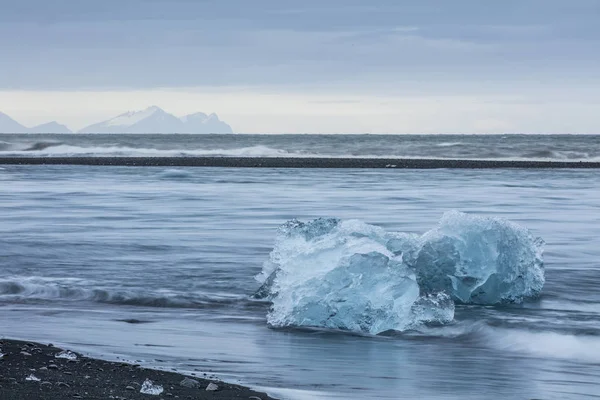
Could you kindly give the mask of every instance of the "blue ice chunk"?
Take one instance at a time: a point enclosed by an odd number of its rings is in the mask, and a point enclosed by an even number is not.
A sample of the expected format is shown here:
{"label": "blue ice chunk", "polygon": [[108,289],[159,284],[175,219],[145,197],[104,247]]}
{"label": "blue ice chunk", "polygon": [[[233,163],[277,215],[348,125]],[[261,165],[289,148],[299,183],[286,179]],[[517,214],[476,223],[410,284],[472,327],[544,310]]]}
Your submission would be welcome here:
{"label": "blue ice chunk", "polygon": [[421,290],[425,293],[449,292],[455,300],[463,303],[490,304],[521,302],[525,299],[535,297],[541,292],[545,279],[542,255],[544,242],[541,238],[536,238],[525,228],[504,219],[476,216],[454,211],[444,214],[438,227],[428,232],[422,237],[418,252],[410,259],[404,259],[416,272]]}
{"label": "blue ice chunk", "polygon": [[[395,255],[387,249],[386,244],[390,239],[384,229],[357,221],[339,221],[326,224],[324,219],[307,223],[288,223],[281,230],[269,262],[265,264],[261,281],[269,286],[270,298],[273,304],[267,318],[270,325],[275,327],[296,326],[328,328],[376,334],[390,330],[404,331],[425,323],[444,323],[452,320],[455,306],[452,302],[421,300],[416,274],[402,262],[402,258]],[[265,292],[265,284],[260,291]],[[432,310],[441,307],[445,310]]]}
{"label": "blue ice chunk", "polygon": [[544,284],[544,271],[542,257],[543,241],[533,237],[527,229],[503,219],[474,216],[454,211],[445,214],[437,227],[421,236],[398,232],[387,232],[379,227],[353,220],[320,219],[305,223],[294,220],[281,227],[273,250],[257,279],[263,284],[255,296],[272,300],[272,307],[267,317],[268,323],[273,327],[296,326],[319,327],[377,334],[390,330],[402,331],[428,324],[449,323],[454,317],[454,301],[479,304],[494,304],[508,302],[519,302],[539,294]]}

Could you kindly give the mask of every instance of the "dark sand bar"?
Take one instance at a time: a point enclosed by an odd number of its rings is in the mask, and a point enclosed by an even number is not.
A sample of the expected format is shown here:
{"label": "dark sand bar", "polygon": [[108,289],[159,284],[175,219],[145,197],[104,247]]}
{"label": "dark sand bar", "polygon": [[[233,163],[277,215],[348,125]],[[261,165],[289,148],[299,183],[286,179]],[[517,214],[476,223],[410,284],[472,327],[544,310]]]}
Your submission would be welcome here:
{"label": "dark sand bar", "polygon": [[[199,377],[143,368],[139,365],[105,361],[88,358],[76,353],[69,354],[73,359],[55,357],[64,350],[49,345],[2,339],[0,343],[0,384],[0,400],[26,400],[109,399],[193,399],[197,400],[212,399],[224,399],[273,400],[264,393],[259,393],[242,386],[224,383],[206,376]],[[142,393],[146,380],[150,380],[155,385],[160,385],[163,390],[160,394],[148,394]]]}
{"label": "dark sand bar", "polygon": [[174,167],[227,167],[250,168],[386,168],[409,169],[437,169],[441,168],[470,169],[497,169],[516,168],[539,169],[569,169],[574,168],[589,169],[600,168],[600,162],[568,161],[520,161],[498,160],[436,159],[390,159],[368,158],[287,158],[265,157],[1,157],[0,165],[80,165],[103,166],[151,166]]}

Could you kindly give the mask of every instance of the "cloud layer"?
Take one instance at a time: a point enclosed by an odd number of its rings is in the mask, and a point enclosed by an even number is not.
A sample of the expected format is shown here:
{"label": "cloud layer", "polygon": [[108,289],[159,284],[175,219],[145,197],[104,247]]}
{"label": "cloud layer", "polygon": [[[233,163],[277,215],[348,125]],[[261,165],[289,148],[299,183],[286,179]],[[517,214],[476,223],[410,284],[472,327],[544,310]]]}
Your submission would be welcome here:
{"label": "cloud layer", "polygon": [[[324,93],[342,103],[347,96],[396,96],[397,101],[423,95],[438,97],[484,96],[489,101],[502,101],[504,95],[527,97],[527,102],[542,103],[546,92],[558,92],[578,103],[598,103],[598,97],[577,94],[586,88],[597,88],[600,81],[600,24],[600,2],[593,0],[508,0],[500,2],[428,0],[420,1],[381,0],[368,3],[357,0],[306,0],[301,3],[271,0],[246,1],[242,0],[201,1],[183,0],[114,0],[92,1],[66,0],[24,0],[10,2],[5,0],[0,15],[0,37],[9,38],[0,42],[0,91],[6,93],[18,91],[43,92],[111,91],[132,93],[142,91],[234,88],[239,100],[241,93],[277,93],[282,96],[313,95],[316,102]],[[22,106],[3,103],[0,95],[0,109],[17,111]],[[509,117],[501,113],[492,120],[503,120]],[[141,109],[148,105],[139,103],[132,105]]]}

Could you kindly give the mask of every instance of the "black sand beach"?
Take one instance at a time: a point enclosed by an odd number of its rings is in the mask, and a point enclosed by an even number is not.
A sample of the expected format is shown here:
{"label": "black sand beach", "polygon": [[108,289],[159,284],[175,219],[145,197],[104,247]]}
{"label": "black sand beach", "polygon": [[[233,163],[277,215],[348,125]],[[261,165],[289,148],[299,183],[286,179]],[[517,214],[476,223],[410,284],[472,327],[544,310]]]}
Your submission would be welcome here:
{"label": "black sand beach", "polygon": [[211,167],[266,168],[386,168],[409,169],[438,169],[443,168],[466,169],[500,169],[513,168],[536,169],[555,169],[576,168],[589,169],[600,168],[600,162],[568,161],[527,161],[493,160],[443,159],[393,159],[371,158],[294,158],[272,157],[1,157],[0,165],[76,165],[111,166]]}
{"label": "black sand beach", "polygon": [[[208,377],[185,376],[177,373],[146,369],[139,366],[126,363],[110,362],[88,358],[75,353],[76,359],[56,358],[63,350],[50,345],[3,339],[0,343],[0,378],[0,400],[55,400],[78,399],[194,399],[237,399],[262,400],[273,399],[265,394],[256,392],[244,387],[207,379]],[[142,386],[147,379],[163,387],[163,393],[155,395],[141,393]]]}

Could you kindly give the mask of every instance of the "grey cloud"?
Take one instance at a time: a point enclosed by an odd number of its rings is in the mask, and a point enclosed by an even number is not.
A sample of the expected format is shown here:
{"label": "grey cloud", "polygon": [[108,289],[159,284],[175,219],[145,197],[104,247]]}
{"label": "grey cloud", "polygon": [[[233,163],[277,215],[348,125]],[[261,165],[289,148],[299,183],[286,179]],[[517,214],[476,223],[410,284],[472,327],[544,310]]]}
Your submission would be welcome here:
{"label": "grey cloud", "polygon": [[136,88],[217,85],[298,85],[342,81],[371,83],[378,80],[394,82],[416,80],[461,81],[476,79],[498,81],[539,76],[559,80],[576,73],[590,79],[599,77],[596,70],[600,57],[594,49],[600,48],[600,28],[597,23],[600,3],[594,0],[571,2],[552,0],[508,0],[500,2],[430,0],[421,2],[384,0],[368,3],[356,0],[305,1],[301,3],[270,0],[245,1],[239,0],[200,1],[184,0],[115,0],[93,1],[67,0],[25,0],[15,1],[1,0],[0,37],[9,38],[0,42],[0,88],[25,89],[56,88]]}

